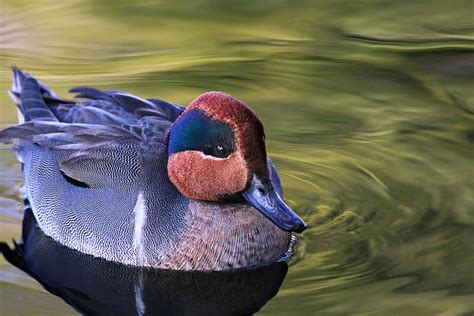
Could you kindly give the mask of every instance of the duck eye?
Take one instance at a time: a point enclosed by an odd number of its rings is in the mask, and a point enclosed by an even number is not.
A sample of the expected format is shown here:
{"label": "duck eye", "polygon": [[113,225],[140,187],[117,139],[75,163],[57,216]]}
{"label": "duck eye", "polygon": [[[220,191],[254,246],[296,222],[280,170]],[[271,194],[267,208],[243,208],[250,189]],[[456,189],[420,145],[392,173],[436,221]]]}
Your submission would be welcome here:
{"label": "duck eye", "polygon": [[230,153],[228,149],[223,145],[215,145],[217,146],[208,147],[203,150],[204,154],[213,156],[219,158],[223,158],[227,157]]}
{"label": "duck eye", "polygon": [[227,156],[227,152],[224,146],[220,145],[218,145],[213,148],[213,156],[220,158],[223,158]]}
{"label": "duck eye", "polygon": [[220,145],[217,145],[215,148],[216,153],[220,153],[224,152],[224,147]]}

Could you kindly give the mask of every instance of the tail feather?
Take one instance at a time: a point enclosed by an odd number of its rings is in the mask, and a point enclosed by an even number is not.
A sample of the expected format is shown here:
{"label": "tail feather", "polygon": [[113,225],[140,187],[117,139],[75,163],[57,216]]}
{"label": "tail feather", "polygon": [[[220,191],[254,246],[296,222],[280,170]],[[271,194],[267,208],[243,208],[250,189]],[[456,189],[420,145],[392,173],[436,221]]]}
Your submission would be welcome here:
{"label": "tail feather", "polygon": [[13,82],[12,87],[9,93],[12,98],[17,105],[20,112],[19,114],[20,122],[25,121],[57,121],[57,119],[53,113],[46,104],[43,97],[57,97],[57,95],[50,89],[33,77],[14,66],[13,71]]}
{"label": "tail feather", "polygon": [[[13,66],[12,69],[13,74],[12,87],[10,91],[9,92],[16,95],[20,95],[22,91],[22,84],[26,78],[33,78],[32,76],[18,68],[19,67]],[[49,88],[39,80],[35,79],[38,84],[40,88],[41,94],[45,97],[60,98],[53,90]]]}

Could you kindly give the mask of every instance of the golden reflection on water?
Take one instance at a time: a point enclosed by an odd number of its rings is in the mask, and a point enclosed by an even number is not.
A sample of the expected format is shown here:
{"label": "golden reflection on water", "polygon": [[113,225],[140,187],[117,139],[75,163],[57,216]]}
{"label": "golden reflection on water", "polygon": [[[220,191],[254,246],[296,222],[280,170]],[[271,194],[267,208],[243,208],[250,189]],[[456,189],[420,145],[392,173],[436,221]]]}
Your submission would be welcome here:
{"label": "golden reflection on water", "polygon": [[[278,295],[262,309],[262,313],[285,315],[306,314],[343,315],[354,313],[381,315],[402,315],[466,314],[474,312],[474,168],[472,163],[474,134],[474,29],[472,1],[393,2],[299,1],[228,2],[200,1],[187,3],[108,1],[41,2],[1,0],[0,32],[0,105],[0,125],[16,123],[15,110],[6,93],[10,83],[10,65],[17,65],[34,74],[65,97],[69,88],[85,84],[104,89],[126,90],[145,97],[156,97],[187,105],[199,93],[211,90],[223,90],[245,101],[259,114],[265,124],[269,153],[281,172],[286,198],[311,226],[302,237],[299,257],[292,261],[288,275]],[[42,291],[36,283],[0,259],[0,290],[2,294],[2,309],[11,313],[72,313],[60,300]],[[0,149],[0,236],[3,241],[19,237],[21,203],[16,191],[21,178],[19,166],[7,147]],[[19,305],[19,296],[30,303]]]}

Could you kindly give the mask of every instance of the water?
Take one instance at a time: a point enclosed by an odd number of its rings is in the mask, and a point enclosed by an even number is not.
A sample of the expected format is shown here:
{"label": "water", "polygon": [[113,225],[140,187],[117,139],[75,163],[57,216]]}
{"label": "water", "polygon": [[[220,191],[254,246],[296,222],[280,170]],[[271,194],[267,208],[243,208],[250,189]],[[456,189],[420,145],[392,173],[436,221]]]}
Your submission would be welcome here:
{"label": "water", "polygon": [[[258,113],[266,129],[269,154],[280,171],[287,201],[311,226],[300,239],[300,253],[289,265],[289,270],[277,295],[261,309],[260,314],[275,315],[318,314],[325,315],[471,315],[474,311],[474,88],[474,6],[472,1],[419,1],[415,2],[367,1],[241,1],[237,2],[197,1],[186,3],[107,1],[34,2],[1,0],[0,45],[0,125],[5,126],[16,122],[15,110],[6,94],[10,81],[10,65],[17,65],[34,74],[65,97],[70,87],[87,84],[103,89],[120,89],[145,97],[157,97],[186,105],[198,94],[211,90],[223,90],[245,101]],[[0,313],[5,315],[36,314],[75,314],[74,310],[57,297],[45,291],[36,281],[0,258]],[[0,239],[9,242],[20,235],[22,213],[17,191],[21,176],[18,164],[6,145],[0,149]]]}

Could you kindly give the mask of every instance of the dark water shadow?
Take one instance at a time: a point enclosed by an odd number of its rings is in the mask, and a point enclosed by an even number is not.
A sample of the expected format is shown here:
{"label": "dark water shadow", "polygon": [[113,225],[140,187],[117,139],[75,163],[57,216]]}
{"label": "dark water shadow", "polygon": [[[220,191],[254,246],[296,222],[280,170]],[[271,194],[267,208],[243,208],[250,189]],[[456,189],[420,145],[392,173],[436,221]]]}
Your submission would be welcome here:
{"label": "dark water shadow", "polygon": [[261,309],[270,299],[276,295],[287,272],[287,264],[282,262],[254,269],[225,272],[182,272],[133,267],[115,263],[81,253],[61,245],[45,235],[39,228],[31,211],[27,209],[23,220],[22,243],[17,245],[12,249],[5,243],[0,243],[0,250],[8,262],[24,271],[41,283],[46,290],[61,298],[80,313],[90,315],[250,315]]}

